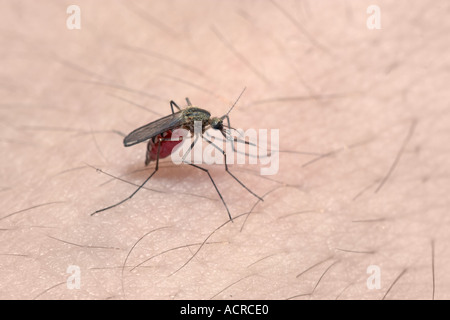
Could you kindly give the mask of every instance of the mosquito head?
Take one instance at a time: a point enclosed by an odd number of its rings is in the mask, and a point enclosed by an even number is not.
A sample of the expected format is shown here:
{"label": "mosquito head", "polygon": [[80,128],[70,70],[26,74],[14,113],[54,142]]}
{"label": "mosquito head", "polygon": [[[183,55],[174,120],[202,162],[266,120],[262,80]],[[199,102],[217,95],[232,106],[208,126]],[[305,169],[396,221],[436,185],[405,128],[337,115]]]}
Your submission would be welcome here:
{"label": "mosquito head", "polygon": [[210,124],[211,128],[221,131],[223,131],[223,120],[220,118],[214,117],[210,119]]}

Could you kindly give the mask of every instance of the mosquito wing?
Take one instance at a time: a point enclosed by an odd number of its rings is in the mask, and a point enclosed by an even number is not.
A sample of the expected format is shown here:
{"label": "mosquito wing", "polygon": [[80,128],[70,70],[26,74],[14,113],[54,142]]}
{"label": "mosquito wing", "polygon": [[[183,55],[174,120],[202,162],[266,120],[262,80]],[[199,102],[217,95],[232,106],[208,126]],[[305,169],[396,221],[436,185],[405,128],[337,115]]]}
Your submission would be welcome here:
{"label": "mosquito wing", "polygon": [[172,130],[179,127],[183,124],[183,118],[182,111],[180,111],[167,116],[166,116],[134,130],[124,138],[124,146],[128,147],[152,138],[156,136],[169,130]]}

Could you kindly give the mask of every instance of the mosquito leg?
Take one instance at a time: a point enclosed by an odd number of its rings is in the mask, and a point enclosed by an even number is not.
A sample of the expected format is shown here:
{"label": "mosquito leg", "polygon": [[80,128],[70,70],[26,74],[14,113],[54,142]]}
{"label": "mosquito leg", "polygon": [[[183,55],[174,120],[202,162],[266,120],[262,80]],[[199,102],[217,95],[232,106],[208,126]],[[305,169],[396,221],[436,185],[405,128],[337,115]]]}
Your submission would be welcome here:
{"label": "mosquito leg", "polygon": [[205,172],[206,172],[210,179],[221,200],[225,207],[227,211],[229,217],[232,222],[233,222],[230,212],[227,205],[222,196],[218,188],[209,172],[210,171],[206,169],[194,164],[188,163],[188,164]]}
{"label": "mosquito leg", "polygon": [[[220,118],[228,120],[227,121],[227,125],[229,132],[231,132],[231,128],[230,119],[228,115],[229,114],[227,114]],[[222,134],[225,138],[226,139],[230,141],[231,141],[226,135],[222,130]],[[231,143],[233,152],[236,152],[235,148],[234,143]],[[237,139],[235,136],[234,141],[238,140]]]}
{"label": "mosquito leg", "polygon": [[[246,156],[256,158],[258,157],[258,155],[250,154],[246,152],[242,152],[237,150],[234,145],[234,141],[236,143],[240,143],[249,145],[257,147],[257,145],[248,141],[240,139],[239,139],[236,137],[228,137],[225,132],[221,132],[224,137],[227,141],[231,143],[232,151],[237,153],[239,154],[243,154]],[[207,137],[211,137],[211,136],[206,130],[205,134]],[[270,155],[271,154],[267,155],[270,156]]]}
{"label": "mosquito leg", "polygon": [[105,208],[98,210],[91,214],[91,216],[92,216],[98,213],[102,212],[120,205],[121,204],[132,198],[140,189],[144,187],[144,186],[152,177],[158,170],[159,166],[159,157],[160,153],[161,141],[158,141],[158,149],[156,163],[155,169],[149,177],[134,191],[131,195],[119,202],[115,204]]}
{"label": "mosquito leg", "polygon": [[232,222],[233,222],[230,212],[227,205],[222,196],[213,179],[208,170],[199,166],[185,161],[185,158],[187,155],[193,148],[198,140],[199,136],[197,135],[194,141],[183,157],[183,162],[188,164],[203,171],[207,173],[211,181],[219,196],[227,211],[229,217]]}
{"label": "mosquito leg", "polygon": [[226,172],[232,177],[244,188],[250,193],[257,198],[262,201],[265,201],[261,197],[257,195],[253,192],[246,186],[236,177],[229,171],[226,159],[226,152],[219,147],[210,140],[206,138],[203,135],[203,138],[206,142],[210,144],[222,153],[224,157],[224,163]]}
{"label": "mosquito leg", "polygon": [[188,106],[192,106],[192,103],[190,101],[188,97],[186,97],[186,101],[188,105]]}
{"label": "mosquito leg", "polygon": [[228,115],[224,115],[223,117],[220,117],[227,120],[227,125],[230,130],[231,128],[230,120]]}
{"label": "mosquito leg", "polygon": [[180,111],[181,111],[180,107],[172,100],[171,102],[170,100],[170,105],[172,113],[172,114],[176,113],[174,111],[174,106]]}
{"label": "mosquito leg", "polygon": [[[241,152],[236,149],[234,143],[241,143],[246,144],[252,146],[258,147],[257,145],[248,141],[240,139],[236,137],[229,137],[225,134],[227,133],[223,131],[221,132],[223,136],[227,141],[231,142],[231,145],[233,152],[236,152],[240,154],[243,154],[249,157],[257,158],[259,156],[257,155],[250,154],[246,152]],[[271,151],[265,156],[263,157],[270,157],[271,155]],[[210,135],[207,131],[205,134],[209,137],[210,137]]]}
{"label": "mosquito leg", "polygon": [[185,159],[190,152],[193,148],[196,143],[197,143],[198,139],[198,134],[189,148],[184,155],[182,159],[183,162],[185,162]]}
{"label": "mosquito leg", "polygon": [[[229,141],[239,142],[255,146],[255,145],[251,143],[244,140],[239,139],[236,137],[235,137],[232,139],[227,137],[225,133],[223,132],[222,131],[222,135]],[[231,133],[231,129],[236,130],[231,127],[230,120],[230,119],[227,113],[226,115],[222,116],[221,119],[226,119],[227,121],[227,126]],[[232,148],[233,152],[237,152],[236,151],[234,144],[232,142]],[[246,155],[248,155],[247,153]]]}
{"label": "mosquito leg", "polygon": [[[228,115],[225,115],[221,117],[222,120],[226,119],[227,120],[227,124],[228,130],[231,130],[229,131],[233,130],[237,131],[236,129],[232,128],[230,123],[230,119]],[[238,132],[242,137],[242,132],[241,134],[238,130]],[[238,138],[234,138],[236,142],[236,140]],[[222,134],[224,134],[223,131]]]}
{"label": "mosquito leg", "polygon": [[[240,139],[236,137],[228,137],[227,138],[226,133],[222,132],[222,134],[226,140],[230,141],[231,142],[242,143],[253,146],[257,146],[257,145],[248,141]],[[210,136],[207,132],[207,136],[209,137]],[[234,148],[234,144],[233,147],[233,151],[235,151]]]}
{"label": "mosquito leg", "polygon": [[[227,125],[229,132],[231,132],[231,128],[230,119],[228,115],[229,114],[227,114],[220,118],[228,120],[227,121]],[[231,141],[226,135],[222,130],[222,134],[227,140]],[[232,150],[235,152],[236,151],[233,142],[232,145]],[[235,143],[237,140],[236,136],[234,139]]]}

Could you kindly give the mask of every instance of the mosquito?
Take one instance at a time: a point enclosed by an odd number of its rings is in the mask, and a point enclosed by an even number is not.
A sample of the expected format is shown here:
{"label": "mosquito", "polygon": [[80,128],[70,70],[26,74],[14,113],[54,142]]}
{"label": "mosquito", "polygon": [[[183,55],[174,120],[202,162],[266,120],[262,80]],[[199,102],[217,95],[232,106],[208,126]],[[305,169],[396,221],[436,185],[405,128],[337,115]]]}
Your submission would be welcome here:
{"label": "mosquito", "polygon": [[[96,211],[91,216],[118,206],[131,199],[155,174],[159,168],[159,160],[168,157],[176,146],[183,141],[181,136],[178,140],[172,140],[172,135],[173,131],[180,128],[187,130],[191,133],[191,138],[194,134],[194,125],[195,121],[200,121],[202,125],[202,132],[200,135],[202,139],[222,153],[224,158],[225,171],[245,189],[250,193],[261,201],[264,200],[252,191],[230,172],[227,164],[225,151],[215,144],[209,139],[202,134],[209,129],[217,130],[224,136],[227,141],[251,144],[247,141],[239,139],[235,137],[231,137],[229,132],[233,129],[230,125],[229,114],[245,91],[245,87],[235,102],[226,114],[220,117],[211,117],[210,111],[193,106],[188,97],[186,100],[188,106],[183,110],[172,100],[170,103],[172,114],[159,119],[134,130],[125,137],[123,142],[125,147],[129,147],[148,140],[145,165],[148,165],[152,160],[156,161],[155,169],[141,185],[128,197],[112,205]],[[223,204],[227,211],[230,220],[233,220],[228,207],[224,199],[212,177],[209,170],[195,164],[185,162],[183,157],[184,162],[206,173],[210,179]],[[199,138],[198,134],[184,156],[186,156],[193,149]],[[223,125],[226,119],[227,125]],[[174,107],[178,110],[176,113]]]}

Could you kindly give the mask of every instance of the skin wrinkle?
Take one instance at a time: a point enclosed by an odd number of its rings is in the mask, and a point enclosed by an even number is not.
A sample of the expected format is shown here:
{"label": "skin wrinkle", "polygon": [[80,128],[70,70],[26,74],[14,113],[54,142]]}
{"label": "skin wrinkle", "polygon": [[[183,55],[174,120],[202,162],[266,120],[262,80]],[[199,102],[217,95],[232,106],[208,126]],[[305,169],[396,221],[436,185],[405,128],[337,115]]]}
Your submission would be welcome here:
{"label": "skin wrinkle", "polygon": [[[450,123],[448,108],[449,57],[445,31],[450,23],[445,15],[446,0],[440,0],[432,6],[420,0],[378,1],[381,12],[381,30],[369,30],[366,25],[368,1],[331,1],[218,1],[200,0],[194,5],[185,1],[77,1],[81,11],[81,30],[67,30],[67,3],[44,0],[37,5],[24,0],[5,1],[0,14],[2,61],[0,84],[1,153],[0,158],[0,298],[9,299],[287,299],[450,299],[446,262],[450,256],[448,226],[450,159],[447,145]],[[227,174],[223,165],[200,165],[210,172],[235,221],[230,223],[225,209],[206,174],[187,165],[176,166],[168,158],[148,184],[129,201],[91,218],[90,213],[128,197],[154,170],[154,162],[145,168],[146,142],[124,149],[123,135],[170,112],[169,100],[178,101],[183,109],[186,98],[215,115],[225,115],[244,86],[246,90],[229,115],[234,129],[280,129],[279,173],[261,177],[259,165],[228,165],[231,172],[264,201],[259,201]],[[68,290],[65,285],[70,264],[81,267],[81,289]],[[372,264],[381,268],[381,289],[367,289],[368,269]]]}

